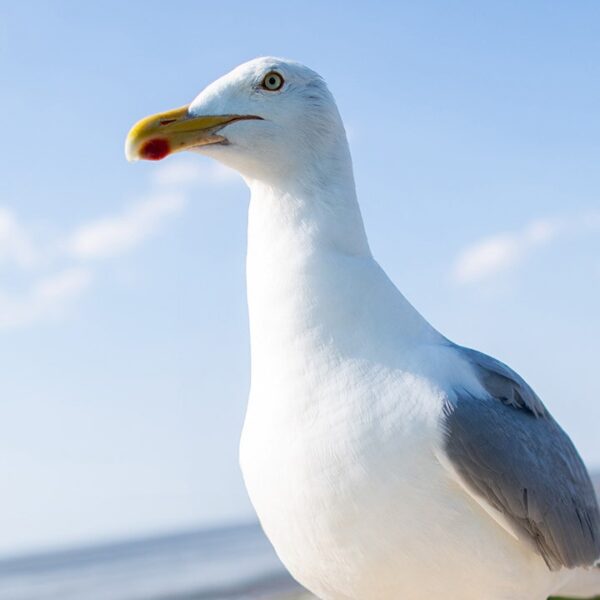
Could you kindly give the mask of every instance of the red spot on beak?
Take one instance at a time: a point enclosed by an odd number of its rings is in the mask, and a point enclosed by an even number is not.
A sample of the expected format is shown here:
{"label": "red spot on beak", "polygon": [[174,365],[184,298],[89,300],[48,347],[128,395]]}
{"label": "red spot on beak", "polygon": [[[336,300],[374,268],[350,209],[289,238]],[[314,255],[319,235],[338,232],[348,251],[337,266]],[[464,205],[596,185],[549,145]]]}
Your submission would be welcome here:
{"label": "red spot on beak", "polygon": [[170,145],[167,139],[161,138],[155,138],[147,141],[143,144],[139,151],[140,157],[147,160],[160,160],[166,157],[170,152]]}

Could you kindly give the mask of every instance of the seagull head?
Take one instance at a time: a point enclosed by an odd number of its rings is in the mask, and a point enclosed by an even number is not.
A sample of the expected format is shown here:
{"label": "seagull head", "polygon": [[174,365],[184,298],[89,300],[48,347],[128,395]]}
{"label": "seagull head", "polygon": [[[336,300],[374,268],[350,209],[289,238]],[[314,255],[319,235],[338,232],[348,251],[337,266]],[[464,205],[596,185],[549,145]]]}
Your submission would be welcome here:
{"label": "seagull head", "polygon": [[323,164],[330,170],[332,161],[347,158],[347,144],[342,122],[334,100],[323,79],[316,73],[302,64],[289,60],[270,57],[262,57],[243,64],[210,84],[188,105],[144,118],[134,125],[127,136],[125,150],[128,160],[160,160],[173,153],[189,150],[210,156],[237,170],[246,178],[269,181],[292,177]]}

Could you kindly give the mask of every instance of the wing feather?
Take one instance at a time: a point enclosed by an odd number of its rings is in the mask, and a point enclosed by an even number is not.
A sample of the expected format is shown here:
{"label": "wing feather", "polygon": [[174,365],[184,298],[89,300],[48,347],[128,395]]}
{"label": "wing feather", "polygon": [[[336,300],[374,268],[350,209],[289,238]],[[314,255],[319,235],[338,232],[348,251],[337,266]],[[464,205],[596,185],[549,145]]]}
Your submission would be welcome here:
{"label": "wing feather", "polygon": [[473,350],[457,347],[465,359],[469,361],[485,391],[480,397],[464,389],[456,389],[447,404],[444,419],[447,455],[459,475],[470,490],[504,515],[513,526],[530,540],[552,570],[593,565],[600,556],[600,513],[596,496],[588,473],[573,443],[552,417],[540,399],[521,377],[501,362]]}

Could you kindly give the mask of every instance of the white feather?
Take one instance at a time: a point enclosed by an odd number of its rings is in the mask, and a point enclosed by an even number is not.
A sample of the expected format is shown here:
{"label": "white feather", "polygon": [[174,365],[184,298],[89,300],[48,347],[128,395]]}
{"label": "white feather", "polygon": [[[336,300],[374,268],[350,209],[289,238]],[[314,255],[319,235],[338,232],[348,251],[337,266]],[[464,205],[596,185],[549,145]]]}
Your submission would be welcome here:
{"label": "white feather", "polygon": [[[230,143],[199,149],[241,172],[251,189],[247,268],[252,360],[251,392],[241,446],[241,464],[249,494],[269,539],[292,574],[319,597],[330,600],[366,600],[429,599],[435,595],[450,600],[543,600],[575,575],[570,572],[551,573],[540,556],[489,515],[439,459],[444,440],[440,420],[447,391],[458,382],[466,388],[478,385],[437,333],[402,296],[371,256],[355,194],[351,161],[343,125],[332,97],[321,78],[301,64],[264,57],[241,66],[207,88],[190,107],[193,114],[254,114],[264,119],[232,123],[220,132]],[[260,90],[260,79],[270,70],[280,71],[286,83],[279,93]]]}

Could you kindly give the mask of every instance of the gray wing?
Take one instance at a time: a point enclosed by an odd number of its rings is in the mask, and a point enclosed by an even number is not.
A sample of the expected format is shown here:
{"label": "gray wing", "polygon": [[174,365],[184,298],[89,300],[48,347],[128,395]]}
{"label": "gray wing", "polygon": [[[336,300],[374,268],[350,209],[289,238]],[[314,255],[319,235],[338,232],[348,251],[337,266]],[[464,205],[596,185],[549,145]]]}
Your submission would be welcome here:
{"label": "gray wing", "polygon": [[487,393],[478,398],[465,390],[455,390],[455,396],[449,399],[445,412],[446,452],[451,462],[467,486],[505,516],[520,533],[530,540],[552,570],[563,567],[591,566],[600,556],[600,513],[596,496],[588,472],[570,439],[551,416],[539,398],[523,379],[501,362],[473,350],[455,347],[470,362]]}

